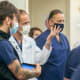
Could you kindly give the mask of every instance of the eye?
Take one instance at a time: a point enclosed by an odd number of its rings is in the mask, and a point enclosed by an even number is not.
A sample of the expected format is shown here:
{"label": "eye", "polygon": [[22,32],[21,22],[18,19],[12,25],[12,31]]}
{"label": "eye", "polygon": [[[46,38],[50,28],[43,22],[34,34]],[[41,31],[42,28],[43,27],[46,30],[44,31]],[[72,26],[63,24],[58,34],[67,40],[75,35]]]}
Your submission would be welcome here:
{"label": "eye", "polygon": [[30,23],[31,22],[24,22],[23,25],[26,25]]}

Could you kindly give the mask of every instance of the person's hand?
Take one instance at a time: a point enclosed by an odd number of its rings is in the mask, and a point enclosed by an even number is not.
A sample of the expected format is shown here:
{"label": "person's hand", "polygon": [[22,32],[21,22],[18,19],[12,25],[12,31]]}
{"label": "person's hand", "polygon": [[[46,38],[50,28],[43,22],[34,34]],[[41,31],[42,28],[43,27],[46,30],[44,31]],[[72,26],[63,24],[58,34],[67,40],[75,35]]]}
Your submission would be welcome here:
{"label": "person's hand", "polygon": [[62,30],[61,29],[59,26],[56,30],[56,26],[53,28],[52,26],[51,29],[49,36],[48,36],[46,41],[45,46],[49,51],[50,49],[50,47],[52,39],[58,34],[60,34],[58,33]]}
{"label": "person's hand", "polygon": [[61,30],[62,29],[58,26],[57,30],[56,28],[56,24],[54,27],[51,27],[50,33],[47,39],[50,40],[52,40],[58,33],[59,35],[59,33]]}
{"label": "person's hand", "polygon": [[36,68],[35,68],[31,71],[35,71],[36,73],[36,77],[39,77],[41,73],[41,66],[38,64],[36,64]]}

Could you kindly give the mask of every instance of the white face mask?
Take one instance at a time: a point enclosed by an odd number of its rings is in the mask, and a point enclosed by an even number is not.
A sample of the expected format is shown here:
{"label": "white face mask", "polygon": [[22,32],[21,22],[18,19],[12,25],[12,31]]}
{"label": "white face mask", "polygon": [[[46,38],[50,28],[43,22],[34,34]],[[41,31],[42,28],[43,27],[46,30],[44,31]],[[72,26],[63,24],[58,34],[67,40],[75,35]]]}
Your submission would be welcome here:
{"label": "white face mask", "polygon": [[20,32],[24,35],[29,34],[31,26],[30,27],[30,23],[29,25],[23,26],[23,31]]}

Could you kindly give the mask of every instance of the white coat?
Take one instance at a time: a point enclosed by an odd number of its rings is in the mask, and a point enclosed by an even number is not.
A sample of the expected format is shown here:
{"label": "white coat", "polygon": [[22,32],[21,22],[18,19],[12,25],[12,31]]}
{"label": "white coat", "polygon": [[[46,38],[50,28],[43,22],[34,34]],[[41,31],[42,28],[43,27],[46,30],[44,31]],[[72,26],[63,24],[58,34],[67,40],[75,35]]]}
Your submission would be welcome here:
{"label": "white coat", "polygon": [[[51,46],[49,51],[46,47],[45,49],[45,45],[42,50],[38,47],[37,46],[34,39],[31,38],[27,36],[24,36],[23,41],[22,54],[23,59],[24,63],[37,64],[43,65],[47,60],[50,55],[52,49]],[[31,78],[33,79],[28,79],[31,80],[37,80],[37,78]]]}
{"label": "white coat", "polygon": [[[18,45],[16,41],[13,36],[9,39],[9,40],[17,52],[20,59],[22,63],[36,64],[38,64],[43,65],[48,59],[50,55],[52,49],[51,46],[49,51],[46,47],[45,49],[45,45],[42,50],[36,45],[35,40],[30,37],[26,35],[23,37],[22,44],[22,51],[20,50]],[[37,78],[31,78],[33,79],[28,79],[31,80],[37,80]]]}
{"label": "white coat", "polygon": [[26,36],[24,36],[22,44],[22,55],[24,63],[37,64],[43,65],[47,60],[50,55],[52,47],[51,49],[50,47],[50,50],[46,49],[48,48],[43,47],[42,51],[39,47],[38,48],[35,42],[35,40],[30,37]]}

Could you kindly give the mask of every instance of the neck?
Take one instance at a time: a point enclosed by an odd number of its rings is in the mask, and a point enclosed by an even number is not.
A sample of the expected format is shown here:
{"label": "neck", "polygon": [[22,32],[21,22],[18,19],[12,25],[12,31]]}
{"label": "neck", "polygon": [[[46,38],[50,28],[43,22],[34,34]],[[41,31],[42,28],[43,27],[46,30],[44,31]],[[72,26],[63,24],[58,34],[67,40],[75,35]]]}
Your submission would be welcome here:
{"label": "neck", "polygon": [[20,45],[22,41],[22,35],[17,32],[14,34],[14,36],[18,42]]}
{"label": "neck", "polygon": [[6,27],[8,26],[0,26],[0,30],[6,33],[10,32],[8,31],[10,30]]}
{"label": "neck", "polygon": [[58,35],[57,33],[56,37],[59,42],[61,42],[60,37],[59,33]]}

